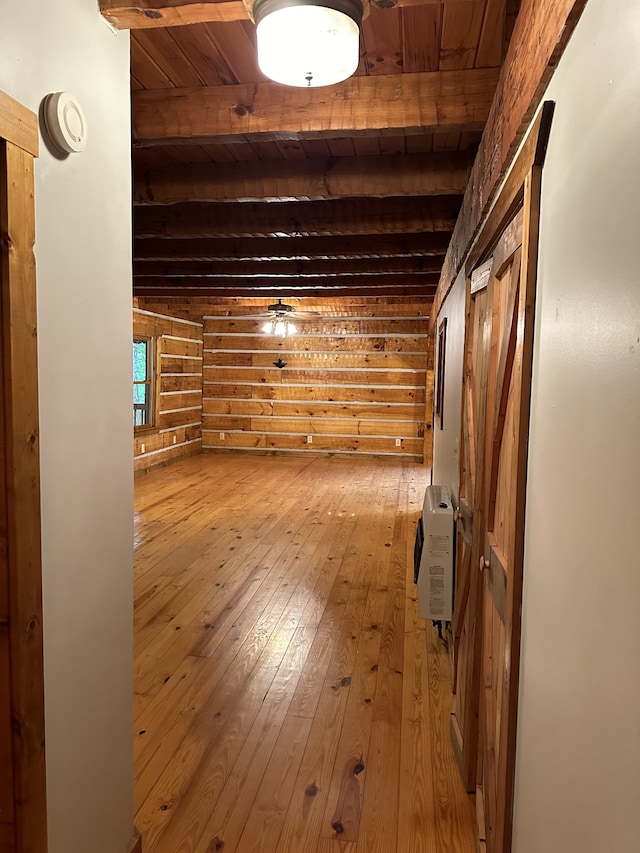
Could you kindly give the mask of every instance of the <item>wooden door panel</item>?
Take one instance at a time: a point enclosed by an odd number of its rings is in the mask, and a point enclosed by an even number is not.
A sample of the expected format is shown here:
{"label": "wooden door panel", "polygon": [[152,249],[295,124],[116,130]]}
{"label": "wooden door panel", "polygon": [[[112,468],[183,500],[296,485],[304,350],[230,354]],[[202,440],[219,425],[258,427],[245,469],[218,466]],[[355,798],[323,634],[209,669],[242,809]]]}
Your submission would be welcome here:
{"label": "wooden door panel", "polygon": [[492,605],[487,583],[485,587],[483,618],[483,744],[481,776],[484,810],[484,832],[488,852],[496,850],[496,831],[500,821],[500,805],[494,793],[498,791],[502,760],[501,726],[503,713],[503,693],[500,688],[503,678],[506,647],[506,628]]}
{"label": "wooden door panel", "polygon": [[453,699],[451,725],[451,734],[464,783],[468,791],[475,791],[477,758],[479,670],[478,666],[481,620],[481,579],[478,568],[478,559],[483,552],[481,503],[483,495],[483,461],[485,442],[484,431],[489,363],[487,347],[488,299],[484,283],[480,282],[469,297],[465,344],[461,436],[461,459],[459,508],[457,514],[457,542],[455,608],[452,625],[453,637]]}
{"label": "wooden door panel", "polygon": [[526,374],[530,378],[530,347],[525,365],[524,341],[533,321],[533,301],[525,286],[526,264],[522,248],[522,237],[526,230],[523,214],[519,213],[506,229],[496,245],[488,289],[490,320],[490,364],[485,428],[486,432],[483,557],[480,562],[484,577],[482,592],[482,682],[480,716],[482,746],[479,757],[478,782],[483,810],[481,829],[487,853],[508,853],[511,849],[511,830],[520,630],[524,510],[529,384],[523,382]]}
{"label": "wooden door panel", "polygon": [[[514,556],[515,534],[513,512],[513,498],[516,488],[515,467],[518,451],[518,444],[516,440],[517,422],[517,414],[519,403],[519,396],[515,387],[508,405],[505,418],[505,427],[501,441],[494,443],[494,452],[492,460],[492,475],[495,471],[495,491],[490,500],[487,523],[488,528],[494,536],[498,547],[504,556],[507,566],[511,566]],[[519,377],[514,375],[510,384],[519,386]]]}
{"label": "wooden door panel", "polygon": [[[516,351],[517,317],[501,316],[494,335],[501,340],[503,350],[512,351],[498,367],[504,374],[496,377],[496,382],[501,381],[502,385],[495,384],[500,395],[495,408],[494,422],[492,426],[493,438],[490,456],[487,510],[487,528],[495,535],[496,542],[509,566],[513,560],[515,535],[513,511],[516,485],[516,463],[519,445],[518,438],[518,417],[520,406],[521,367]],[[517,304],[519,291],[519,266],[515,258],[507,276],[496,282],[503,303]]]}

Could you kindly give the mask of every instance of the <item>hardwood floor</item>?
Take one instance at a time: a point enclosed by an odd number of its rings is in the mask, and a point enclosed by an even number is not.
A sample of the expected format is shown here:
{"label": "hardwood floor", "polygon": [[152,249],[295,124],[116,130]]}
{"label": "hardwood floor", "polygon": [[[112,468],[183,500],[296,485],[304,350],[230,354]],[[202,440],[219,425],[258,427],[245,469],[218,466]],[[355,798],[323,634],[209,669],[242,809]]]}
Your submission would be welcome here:
{"label": "hardwood floor", "polygon": [[186,459],[136,480],[135,702],[136,822],[150,853],[473,853],[474,817],[471,801],[462,788],[449,742],[450,678],[448,654],[433,628],[418,617],[412,574],[413,536],[429,472],[418,464],[354,459],[259,457],[206,454]]}

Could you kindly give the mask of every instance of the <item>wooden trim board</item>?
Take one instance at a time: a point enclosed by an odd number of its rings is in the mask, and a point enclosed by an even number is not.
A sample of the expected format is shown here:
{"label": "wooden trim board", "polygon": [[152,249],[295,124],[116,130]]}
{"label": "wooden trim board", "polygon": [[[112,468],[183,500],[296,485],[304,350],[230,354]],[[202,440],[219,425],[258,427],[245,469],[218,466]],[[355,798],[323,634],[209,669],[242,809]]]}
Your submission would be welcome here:
{"label": "wooden trim board", "polygon": [[39,155],[39,144],[37,115],[2,91],[0,91],[0,138],[20,148],[35,157]]}
{"label": "wooden trim board", "polygon": [[0,139],[0,232],[3,236],[0,258],[2,375],[4,450],[6,505],[7,556],[8,616],[11,673],[10,694],[12,734],[15,842],[19,853],[46,853],[47,848],[42,591],[39,437],[37,353],[36,270],[33,249],[35,239],[34,172],[33,154],[37,152],[37,117],[6,95],[0,92],[0,134],[6,134],[9,139]]}

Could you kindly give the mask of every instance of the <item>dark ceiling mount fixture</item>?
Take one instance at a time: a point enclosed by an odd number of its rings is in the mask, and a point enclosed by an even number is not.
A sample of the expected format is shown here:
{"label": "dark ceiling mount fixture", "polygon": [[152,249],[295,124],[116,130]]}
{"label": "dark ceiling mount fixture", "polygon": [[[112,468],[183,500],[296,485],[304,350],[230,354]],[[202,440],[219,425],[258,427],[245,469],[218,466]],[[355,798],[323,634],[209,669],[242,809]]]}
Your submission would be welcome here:
{"label": "dark ceiling mount fixture", "polygon": [[258,64],[264,75],[281,84],[302,87],[317,87],[331,85],[345,80],[357,70],[359,59],[359,37],[363,14],[363,0],[255,0],[253,14],[257,29]]}
{"label": "dark ceiling mount fixture", "polygon": [[286,367],[286,364],[280,356],[277,361],[273,362],[274,366],[280,369]]}
{"label": "dark ceiling mount fixture", "polygon": [[269,319],[263,324],[262,329],[263,333],[285,338],[286,337],[297,333],[297,328],[291,320],[289,316],[293,311],[292,305],[284,304],[280,298],[277,303],[269,305],[267,310]]}

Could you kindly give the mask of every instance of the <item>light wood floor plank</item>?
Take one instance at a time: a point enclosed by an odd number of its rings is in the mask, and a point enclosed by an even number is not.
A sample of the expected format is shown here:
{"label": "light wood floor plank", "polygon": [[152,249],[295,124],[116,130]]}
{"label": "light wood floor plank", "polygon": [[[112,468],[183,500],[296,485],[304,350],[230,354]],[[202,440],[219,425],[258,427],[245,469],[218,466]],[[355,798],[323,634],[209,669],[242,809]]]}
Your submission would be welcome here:
{"label": "light wood floor plank", "polygon": [[473,853],[474,821],[471,801],[462,788],[448,738],[449,660],[431,625],[419,619],[412,580],[413,539],[429,471],[404,460],[259,457],[202,454],[180,461],[136,479],[135,706],[136,822],[143,834],[146,853]]}

